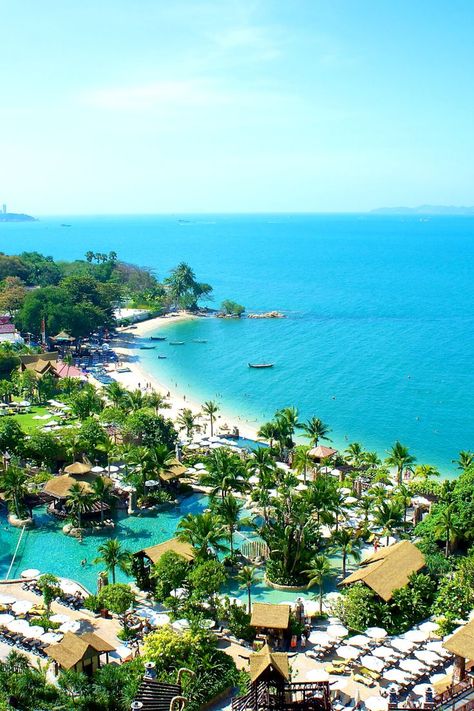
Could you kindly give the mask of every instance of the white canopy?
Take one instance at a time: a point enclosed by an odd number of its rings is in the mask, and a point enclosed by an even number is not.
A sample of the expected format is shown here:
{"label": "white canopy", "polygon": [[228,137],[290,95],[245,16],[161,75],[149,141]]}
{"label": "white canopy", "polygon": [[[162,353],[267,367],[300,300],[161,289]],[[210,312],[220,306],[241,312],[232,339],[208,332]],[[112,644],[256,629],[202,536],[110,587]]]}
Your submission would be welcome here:
{"label": "white canopy", "polygon": [[11,622],[15,619],[13,615],[5,613],[1,613],[3,614],[0,614],[0,626],[5,626]]}
{"label": "white canopy", "polygon": [[370,638],[363,634],[359,634],[354,636],[347,639],[347,643],[354,646],[362,648],[366,648],[370,644],[371,640]]}
{"label": "white canopy", "polygon": [[15,614],[19,615],[28,613],[34,606],[34,602],[27,600],[19,600],[12,605],[12,610]]}
{"label": "white canopy", "polygon": [[369,637],[378,640],[384,639],[387,635],[387,631],[383,628],[379,627],[370,627],[366,629],[365,634]]}
{"label": "white canopy", "polygon": [[6,625],[8,630],[14,633],[18,633],[24,635],[30,627],[29,623],[25,620],[19,620],[15,619]]}
{"label": "white canopy", "polygon": [[34,626],[30,626],[26,634],[24,635],[29,639],[41,639],[44,634],[44,628],[39,625],[32,625]]}
{"label": "white canopy", "polygon": [[330,677],[329,673],[322,668],[315,668],[307,671],[305,675],[305,680],[313,682],[322,682],[329,681]]}
{"label": "white canopy", "polygon": [[348,629],[342,625],[330,625],[327,629],[327,634],[331,637],[336,638],[342,638],[348,635]]}
{"label": "white canopy", "polygon": [[79,631],[81,626],[80,622],[76,620],[68,620],[70,621],[64,623],[59,627],[59,631],[64,633],[68,632],[72,632],[74,633]]}
{"label": "white canopy", "polygon": [[5,605],[10,605],[16,602],[18,600],[15,596],[7,594],[0,594],[0,604]]}
{"label": "white canopy", "polygon": [[390,643],[393,648],[403,653],[408,653],[412,651],[415,646],[414,642],[410,640],[398,638],[394,638]]}
{"label": "white canopy", "polygon": [[441,662],[441,658],[434,652],[429,650],[420,650],[414,652],[414,656],[429,667],[432,667],[437,665]]}
{"label": "white canopy", "polygon": [[392,681],[402,685],[406,684],[410,681],[411,675],[405,672],[400,669],[390,669],[383,673],[383,678],[388,681]]}
{"label": "white canopy", "polygon": [[372,654],[377,657],[383,659],[394,659],[396,656],[396,651],[392,648],[388,646],[384,645],[372,650]]}
{"label": "white canopy", "polygon": [[357,648],[350,645],[343,645],[335,648],[335,653],[340,657],[344,659],[355,659],[361,654],[361,650]]}
{"label": "white canopy", "polygon": [[438,629],[439,625],[435,622],[431,620],[429,620],[419,625],[419,629],[424,632],[428,633],[430,635],[435,632]]}
{"label": "white canopy", "polygon": [[308,637],[308,641],[312,644],[322,647],[326,647],[332,645],[334,642],[334,638],[330,637],[326,632],[317,630],[313,630]]}
{"label": "white canopy", "polygon": [[361,665],[372,671],[380,673],[383,669],[385,665],[384,660],[378,658],[372,655],[364,655],[360,661]]}
{"label": "white canopy", "polygon": [[368,698],[364,701],[365,707],[371,711],[386,711],[388,707],[388,700],[380,696],[372,696]]}
{"label": "white canopy", "polygon": [[420,630],[410,630],[402,635],[402,638],[412,641],[416,643],[420,643],[424,641],[428,638],[429,634]]}
{"label": "white canopy", "polygon": [[61,633],[50,632],[46,632],[40,637],[41,641],[47,644],[54,644],[62,640],[63,636]]}
{"label": "white canopy", "polygon": [[34,578],[38,577],[40,574],[40,570],[31,568],[33,569],[27,569],[21,572],[21,578],[25,579]]}
{"label": "white canopy", "polygon": [[418,660],[414,659],[405,659],[400,661],[399,666],[402,670],[406,671],[416,676],[423,672],[425,670],[425,666]]}
{"label": "white canopy", "polygon": [[64,623],[69,622],[70,618],[66,615],[61,613],[62,614],[57,613],[59,614],[53,614],[50,618],[51,621],[55,623],[63,624]]}
{"label": "white canopy", "polygon": [[421,683],[414,686],[411,691],[416,695],[421,697],[425,695],[427,689],[431,687],[431,684],[425,683]]}

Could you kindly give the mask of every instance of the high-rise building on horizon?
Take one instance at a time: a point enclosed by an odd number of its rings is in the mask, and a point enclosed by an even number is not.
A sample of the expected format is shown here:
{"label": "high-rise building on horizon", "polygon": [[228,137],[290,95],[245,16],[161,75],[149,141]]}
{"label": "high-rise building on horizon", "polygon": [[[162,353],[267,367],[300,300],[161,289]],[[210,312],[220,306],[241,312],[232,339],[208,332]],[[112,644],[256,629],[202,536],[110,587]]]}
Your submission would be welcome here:
{"label": "high-rise building on horizon", "polygon": [[7,205],[4,203],[2,207],[2,210],[3,214],[6,214],[7,210]]}

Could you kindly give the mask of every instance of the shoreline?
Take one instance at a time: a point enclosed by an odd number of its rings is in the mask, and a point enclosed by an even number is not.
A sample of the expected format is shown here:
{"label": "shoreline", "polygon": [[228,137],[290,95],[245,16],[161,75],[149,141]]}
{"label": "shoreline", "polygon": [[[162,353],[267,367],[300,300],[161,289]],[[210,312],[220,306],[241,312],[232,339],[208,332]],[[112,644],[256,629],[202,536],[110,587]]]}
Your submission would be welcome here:
{"label": "shoreline", "polygon": [[[202,402],[183,392],[172,383],[168,382],[163,378],[161,373],[156,376],[148,371],[141,360],[139,352],[140,348],[136,341],[136,337],[143,337],[149,334],[158,332],[170,325],[184,321],[205,318],[181,312],[175,315],[161,316],[134,324],[135,328],[131,331],[126,327],[119,329],[120,337],[113,340],[111,344],[115,352],[121,357],[122,363],[130,368],[130,372],[120,373],[115,370],[110,370],[109,374],[126,388],[132,390],[139,388],[146,392],[145,382],[150,384],[152,389],[166,396],[171,407],[161,411],[164,416],[174,420],[184,408],[188,408],[197,413],[201,411]],[[214,424],[215,433],[219,432],[221,423],[229,426],[229,433],[235,426],[239,431],[240,437],[257,441],[257,428],[239,414],[221,406],[221,402],[217,402],[219,409]],[[208,419],[203,418],[200,423],[202,429],[207,432],[210,428]],[[225,432],[220,434],[225,437]]]}

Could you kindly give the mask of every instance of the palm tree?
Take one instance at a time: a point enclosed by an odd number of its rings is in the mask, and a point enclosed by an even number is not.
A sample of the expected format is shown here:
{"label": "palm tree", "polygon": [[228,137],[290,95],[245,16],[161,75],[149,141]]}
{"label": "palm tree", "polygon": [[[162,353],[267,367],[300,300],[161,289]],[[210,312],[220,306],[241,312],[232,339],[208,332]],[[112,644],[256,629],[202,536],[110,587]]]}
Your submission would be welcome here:
{"label": "palm tree", "polygon": [[215,417],[216,413],[220,410],[218,404],[214,401],[207,401],[202,405],[202,410],[203,414],[208,416],[210,424],[210,432],[211,438],[213,435],[213,429]]}
{"label": "palm tree", "polygon": [[27,485],[28,481],[28,477],[25,471],[14,465],[12,464],[0,475],[0,489],[3,493],[6,501],[8,501],[16,517],[21,519],[25,512],[25,508],[24,501],[28,492]]}
{"label": "palm tree", "polygon": [[186,436],[191,440],[194,430],[198,427],[197,422],[200,416],[199,412],[198,414],[193,413],[191,409],[187,408],[184,408],[179,415],[176,420],[180,430],[186,430]]}
{"label": "palm tree", "polygon": [[201,514],[189,514],[182,518],[178,526],[178,536],[179,540],[189,543],[196,549],[196,556],[201,559],[205,559],[220,552],[224,552],[228,549],[221,541],[226,537],[226,531],[224,526],[216,514],[209,512],[205,512]]}
{"label": "palm tree", "polygon": [[158,392],[154,391],[145,396],[145,402],[147,406],[153,408],[156,414],[158,414],[160,409],[169,409],[171,406],[166,396]]}
{"label": "palm tree", "polygon": [[401,484],[397,487],[396,494],[396,499],[401,503],[403,510],[403,526],[406,530],[407,516],[407,510],[411,503],[412,496],[409,488],[405,484]]}
{"label": "palm tree", "polygon": [[388,546],[391,533],[402,524],[403,518],[403,512],[402,507],[399,501],[393,499],[391,500],[384,500],[380,502],[374,512],[375,521],[376,525],[382,528],[382,532],[386,537],[386,545]]}
{"label": "palm tree", "polygon": [[246,490],[247,484],[244,478],[245,468],[238,455],[223,448],[212,451],[206,461],[207,470],[203,472],[200,478],[200,483],[204,486],[212,488],[210,494],[212,498],[220,494],[223,499],[233,491],[238,492],[242,492]]}
{"label": "palm tree", "polygon": [[128,463],[136,465],[136,469],[132,474],[126,475],[134,485],[138,485],[144,495],[148,479],[160,478],[160,475],[170,473],[176,464],[175,453],[170,450],[164,445],[158,445],[153,448],[142,446],[135,447],[130,453]]}
{"label": "palm tree", "polygon": [[234,551],[234,534],[236,530],[238,530],[240,515],[243,507],[243,504],[230,493],[229,495],[219,501],[215,509],[218,516],[222,523],[226,528],[228,532],[228,537],[230,545],[230,553],[233,558]]}
{"label": "palm tree", "polygon": [[124,406],[128,398],[129,392],[123,385],[116,381],[113,382],[107,385],[104,390],[107,397],[115,408],[120,408]]}
{"label": "palm tree", "polygon": [[328,435],[330,431],[329,427],[319,418],[313,417],[301,425],[301,427],[304,431],[304,436],[308,438],[312,447],[316,447],[320,439],[322,439],[330,441]]}
{"label": "palm tree", "polygon": [[240,587],[247,590],[248,600],[248,614],[251,614],[251,587],[256,583],[257,579],[256,568],[253,566],[247,565],[242,567],[236,576],[236,580],[240,583]]}
{"label": "palm tree", "polygon": [[66,354],[63,359],[63,362],[67,365],[66,376],[67,378],[69,375],[70,368],[73,364],[73,358],[71,354]]}
{"label": "palm tree", "polygon": [[347,559],[352,558],[355,562],[359,562],[361,557],[361,552],[362,542],[359,534],[348,528],[343,528],[333,535],[333,543],[335,548],[341,551],[342,561],[342,572],[343,580],[346,576],[346,567]]}
{"label": "palm tree", "polygon": [[414,473],[414,477],[419,480],[425,483],[426,482],[433,477],[439,477],[440,473],[438,469],[432,465],[426,464],[422,464],[415,467]]}
{"label": "palm tree", "polygon": [[439,516],[439,521],[435,529],[435,536],[445,539],[445,556],[448,557],[451,549],[451,544],[460,531],[456,515],[456,506],[455,502],[451,502],[441,509]]}
{"label": "palm tree", "polygon": [[323,587],[325,579],[331,575],[331,567],[328,558],[323,555],[316,555],[312,560],[310,564],[310,568],[302,572],[309,577],[309,586],[317,585],[319,588],[319,611],[321,616],[323,613]]}
{"label": "palm tree", "polygon": [[327,510],[334,516],[335,530],[336,535],[339,529],[339,524],[340,518],[345,512],[347,505],[345,502],[346,497],[339,488],[333,494],[331,498],[327,503]]}
{"label": "palm tree", "polygon": [[[111,504],[112,498],[113,486],[111,482],[104,478],[99,476],[92,481],[92,491],[94,499],[101,504]],[[102,526],[104,522],[104,511],[101,505],[100,516]]]}
{"label": "palm tree", "polygon": [[474,453],[470,451],[466,450],[459,451],[459,456],[457,460],[452,460],[453,463],[456,464],[458,469],[465,471],[474,463]]}
{"label": "palm tree", "polygon": [[102,452],[106,455],[107,463],[107,469],[110,474],[109,469],[112,457],[116,456],[119,451],[116,444],[108,437],[104,441],[97,444],[96,449],[101,452]]}
{"label": "palm tree", "polygon": [[123,548],[120,542],[116,539],[109,539],[98,547],[99,556],[94,560],[94,564],[100,563],[104,564],[106,568],[111,574],[113,583],[116,583],[116,568],[117,568],[126,574],[130,571],[131,557],[131,553]]}
{"label": "palm tree", "polygon": [[360,469],[364,460],[364,452],[361,445],[357,441],[349,444],[345,451],[346,457],[348,462],[356,469]]}
{"label": "palm tree", "polygon": [[363,452],[363,464],[366,469],[366,473],[372,476],[376,473],[378,468],[381,464],[381,460],[376,452]]}
{"label": "palm tree", "polygon": [[82,514],[90,510],[93,503],[93,496],[90,492],[86,490],[85,486],[78,482],[76,482],[70,487],[66,501],[66,505],[73,517],[77,517],[78,528],[81,529],[81,520]]}
{"label": "palm tree", "polygon": [[262,424],[256,435],[260,438],[268,441],[271,449],[273,448],[273,443],[277,436],[278,432],[278,425],[274,422],[269,422]]}
{"label": "palm tree", "polygon": [[247,471],[252,475],[260,476],[259,477],[261,485],[272,488],[275,482],[277,471],[276,464],[269,447],[260,447],[253,452],[251,457],[247,460],[246,465]]}
{"label": "palm tree", "polygon": [[305,485],[307,481],[307,472],[308,468],[312,466],[313,461],[309,455],[309,452],[311,448],[310,446],[300,445],[294,451],[293,460],[292,464],[297,473],[299,474],[303,473],[304,481]]}
{"label": "palm tree", "polygon": [[127,401],[129,406],[132,411],[143,409],[146,405],[146,397],[140,389],[136,389],[131,392],[127,391]]}
{"label": "palm tree", "polygon": [[416,461],[416,457],[410,454],[408,448],[403,445],[398,441],[397,441],[388,452],[388,456],[386,459],[386,463],[390,466],[397,467],[397,480],[399,484],[402,483],[402,479],[403,469]]}

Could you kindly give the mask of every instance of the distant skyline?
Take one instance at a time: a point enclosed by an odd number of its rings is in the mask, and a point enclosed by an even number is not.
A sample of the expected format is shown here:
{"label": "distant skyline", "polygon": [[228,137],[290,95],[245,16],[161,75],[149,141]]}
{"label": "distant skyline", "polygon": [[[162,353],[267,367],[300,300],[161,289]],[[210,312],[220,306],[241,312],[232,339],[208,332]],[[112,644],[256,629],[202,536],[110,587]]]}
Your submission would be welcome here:
{"label": "distant skyline", "polygon": [[15,3],[0,2],[2,17],[0,116],[0,200],[12,211],[36,215],[231,212],[364,212],[380,207],[474,204],[474,136],[472,131],[474,55],[471,35],[474,24],[474,4],[469,0],[397,0],[294,0],[172,0],[83,0],[80,4],[54,0],[19,0]]}

